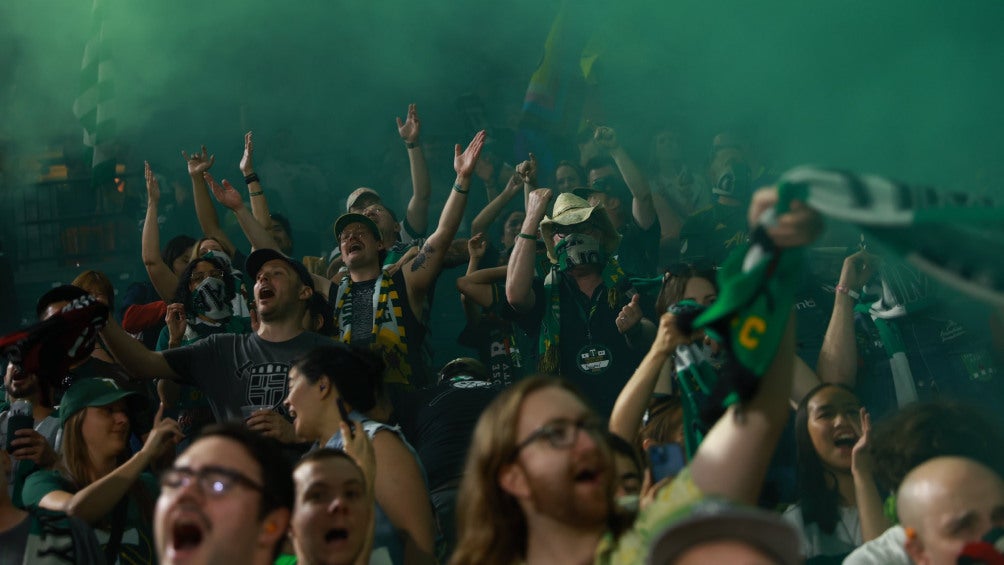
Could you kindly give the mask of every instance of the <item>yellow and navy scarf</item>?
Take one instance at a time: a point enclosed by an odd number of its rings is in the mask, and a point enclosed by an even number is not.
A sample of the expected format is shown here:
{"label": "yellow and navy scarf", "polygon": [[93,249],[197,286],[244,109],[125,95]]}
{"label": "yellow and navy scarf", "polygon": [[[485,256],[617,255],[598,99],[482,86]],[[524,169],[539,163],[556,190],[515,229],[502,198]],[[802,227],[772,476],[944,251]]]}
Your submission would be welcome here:
{"label": "yellow and navy scarf", "polygon": [[[386,364],[385,382],[392,383],[410,384],[412,369],[408,360],[408,345],[400,298],[392,277],[382,271],[374,286],[373,299],[374,322],[371,329],[373,337],[371,349],[380,355]],[[351,297],[351,277],[345,277],[340,284],[337,292],[334,316],[338,323],[340,340],[345,343],[352,344],[352,301],[345,298]]]}

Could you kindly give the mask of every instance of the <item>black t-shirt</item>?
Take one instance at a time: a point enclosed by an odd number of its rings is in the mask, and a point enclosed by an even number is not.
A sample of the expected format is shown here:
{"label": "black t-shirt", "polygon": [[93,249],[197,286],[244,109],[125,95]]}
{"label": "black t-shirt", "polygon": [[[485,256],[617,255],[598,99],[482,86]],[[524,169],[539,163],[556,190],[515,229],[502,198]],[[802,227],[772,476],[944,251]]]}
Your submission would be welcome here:
{"label": "black t-shirt", "polygon": [[720,265],[732,250],[748,241],[749,237],[746,208],[742,206],[729,206],[715,204],[697,212],[686,219],[682,227],[679,239],[680,247],[678,261],[690,264],[711,264]]}
{"label": "black t-shirt", "polygon": [[[560,294],[560,331],[559,352],[560,374],[575,384],[584,394],[598,414],[608,419],[618,395],[639,364],[644,352],[633,350],[616,327],[615,320],[621,309],[630,300],[621,292],[619,303],[612,309],[608,303],[606,286],[602,284],[595,290],[592,297],[586,297],[569,277],[562,276],[558,286]],[[536,277],[534,281],[535,305],[531,311],[519,318],[519,324],[525,328],[539,328],[544,315],[545,299],[543,280]]]}
{"label": "black t-shirt", "polygon": [[502,389],[492,383],[470,379],[455,379],[430,388],[416,391],[397,407],[395,414],[409,442],[414,446],[427,473],[430,491],[461,478],[468,448],[475,425],[483,410]]}
{"label": "black t-shirt", "polygon": [[658,256],[661,230],[659,222],[655,220],[650,227],[646,229],[641,228],[632,215],[619,230],[622,238],[616,253],[618,261],[624,272],[632,276],[645,277],[653,276],[659,271],[659,260]]}

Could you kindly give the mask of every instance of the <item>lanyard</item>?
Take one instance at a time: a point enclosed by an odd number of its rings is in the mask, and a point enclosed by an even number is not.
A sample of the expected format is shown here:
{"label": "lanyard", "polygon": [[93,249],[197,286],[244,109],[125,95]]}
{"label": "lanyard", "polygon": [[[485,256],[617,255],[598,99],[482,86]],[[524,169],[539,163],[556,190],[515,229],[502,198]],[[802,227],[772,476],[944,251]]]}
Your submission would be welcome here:
{"label": "lanyard", "polygon": [[[598,308],[601,299],[604,293],[598,292],[594,288],[594,297],[587,298],[590,304],[590,309],[588,314],[583,306],[581,296],[584,294],[573,284],[572,289],[574,293],[574,302],[581,317],[585,322],[586,336],[589,343],[592,344],[591,325],[592,318]],[[598,289],[605,288],[602,284],[596,288]]]}

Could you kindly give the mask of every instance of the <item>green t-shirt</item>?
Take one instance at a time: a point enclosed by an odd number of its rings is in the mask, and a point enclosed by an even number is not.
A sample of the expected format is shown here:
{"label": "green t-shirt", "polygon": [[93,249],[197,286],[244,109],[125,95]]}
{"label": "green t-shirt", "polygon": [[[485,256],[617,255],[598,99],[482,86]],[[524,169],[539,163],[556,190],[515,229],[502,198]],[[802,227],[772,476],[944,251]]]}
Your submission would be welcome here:
{"label": "green t-shirt", "polygon": [[[157,556],[152,529],[152,515],[143,516],[135,500],[130,498],[120,544],[118,563],[157,563]],[[57,471],[51,470],[41,470],[30,475],[25,482],[23,492],[23,500],[28,509],[34,511],[39,510],[39,502],[48,494],[55,491],[76,492],[76,490],[64,476]],[[142,473],[139,478],[146,491],[151,510],[159,493],[159,486],[155,477],[149,473]],[[109,540],[110,532],[106,529],[95,528],[95,533],[103,551]],[[110,516],[97,521],[106,528]]]}

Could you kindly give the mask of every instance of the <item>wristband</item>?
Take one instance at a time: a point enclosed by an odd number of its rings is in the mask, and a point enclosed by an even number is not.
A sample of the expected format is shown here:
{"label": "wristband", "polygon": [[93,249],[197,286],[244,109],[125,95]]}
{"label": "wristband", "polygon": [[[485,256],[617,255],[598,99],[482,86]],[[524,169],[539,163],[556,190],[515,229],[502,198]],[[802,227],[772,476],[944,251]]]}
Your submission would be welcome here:
{"label": "wristband", "polygon": [[264,194],[263,191],[251,191],[250,193],[249,191],[249,196],[252,197],[262,196]]}
{"label": "wristband", "polygon": [[453,190],[461,194],[465,194],[465,195],[469,193],[469,189],[463,189],[459,183],[455,182],[453,186]]}
{"label": "wristband", "polygon": [[249,185],[253,182],[259,182],[259,178],[255,172],[253,172],[244,177],[245,183]]}
{"label": "wristband", "polygon": [[537,241],[539,236],[523,233],[521,232],[517,234],[517,237],[524,239],[533,241]]}
{"label": "wristband", "polygon": [[838,284],[835,288],[836,292],[844,294],[850,296],[852,299],[857,300],[860,298],[860,294],[857,292],[845,286]]}
{"label": "wristband", "polygon": [[417,141],[413,143],[411,142],[407,142],[406,140],[405,144],[408,149],[418,148],[421,144]]}

